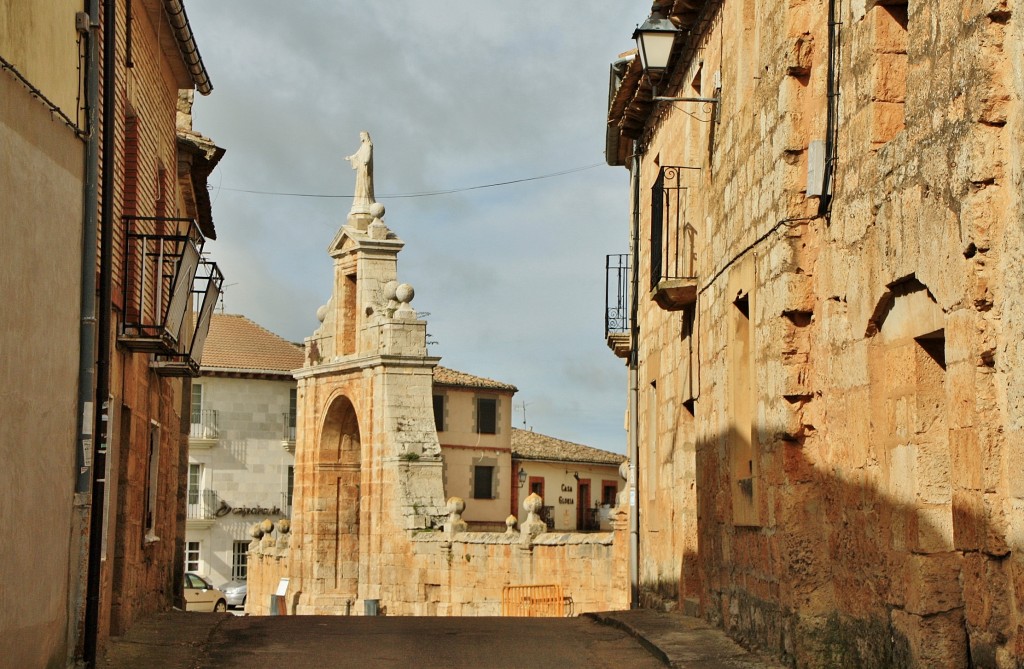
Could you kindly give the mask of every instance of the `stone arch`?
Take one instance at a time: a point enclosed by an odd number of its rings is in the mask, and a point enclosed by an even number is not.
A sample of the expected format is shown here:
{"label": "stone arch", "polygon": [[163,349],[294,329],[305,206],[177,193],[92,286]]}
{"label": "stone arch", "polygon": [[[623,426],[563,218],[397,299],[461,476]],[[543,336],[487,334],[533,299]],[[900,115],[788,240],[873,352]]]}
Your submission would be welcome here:
{"label": "stone arch", "polygon": [[315,559],[319,566],[325,592],[354,598],[357,594],[360,557],[360,515],[362,491],[362,455],[361,436],[357,411],[351,400],[346,395],[338,395],[331,399],[327,409],[314,456],[318,493],[316,498],[325,502],[312,529],[319,539]]}

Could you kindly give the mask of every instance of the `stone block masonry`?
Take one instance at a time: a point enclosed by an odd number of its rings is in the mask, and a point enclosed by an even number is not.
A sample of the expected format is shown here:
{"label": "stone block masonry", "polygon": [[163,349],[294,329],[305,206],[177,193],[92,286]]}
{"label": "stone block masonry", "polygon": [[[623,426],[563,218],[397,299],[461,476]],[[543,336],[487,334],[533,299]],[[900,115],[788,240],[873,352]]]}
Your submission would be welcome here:
{"label": "stone block masonry", "polygon": [[[545,533],[530,535],[510,528],[506,533],[478,532],[414,531],[405,535],[411,552],[377,555],[375,568],[389,587],[380,589],[381,597],[356,593],[334,602],[335,608],[316,611],[321,613],[361,615],[366,611],[362,599],[377,599],[383,615],[501,616],[503,587],[510,585],[560,585],[567,600],[566,615],[628,608],[627,540],[628,516],[621,508],[614,515],[612,533]],[[250,578],[246,613],[253,615],[269,615],[271,597],[282,579],[292,574],[292,549],[280,547],[280,539],[273,545],[254,542],[249,557]],[[303,594],[289,589],[289,613],[303,612]]]}

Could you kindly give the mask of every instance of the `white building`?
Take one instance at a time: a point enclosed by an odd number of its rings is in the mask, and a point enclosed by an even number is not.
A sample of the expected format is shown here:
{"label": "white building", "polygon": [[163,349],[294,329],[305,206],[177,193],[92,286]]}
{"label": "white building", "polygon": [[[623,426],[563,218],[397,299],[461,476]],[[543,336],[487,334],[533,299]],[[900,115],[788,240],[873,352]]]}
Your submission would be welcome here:
{"label": "white building", "polygon": [[303,350],[240,315],[214,314],[198,379],[192,385],[186,541],[184,570],[198,573],[217,585],[246,579],[246,557],[252,524],[267,518],[275,520],[291,516],[296,416],[296,382],[290,371],[303,365]]}

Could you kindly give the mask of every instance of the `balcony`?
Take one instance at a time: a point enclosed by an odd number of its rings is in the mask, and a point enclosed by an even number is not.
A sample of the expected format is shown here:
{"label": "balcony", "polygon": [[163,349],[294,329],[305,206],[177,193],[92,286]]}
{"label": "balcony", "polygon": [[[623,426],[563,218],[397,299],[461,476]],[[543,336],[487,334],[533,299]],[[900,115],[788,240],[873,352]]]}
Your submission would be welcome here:
{"label": "balcony", "polygon": [[282,434],[282,447],[290,453],[294,453],[295,449],[296,435],[296,418],[294,414],[290,413],[282,413],[282,423],[283,427]]}
{"label": "balcony", "polygon": [[218,494],[215,490],[202,488],[189,488],[187,494],[186,517],[188,526],[197,529],[209,528],[217,517],[217,512],[221,505]]}
{"label": "balcony", "polygon": [[189,446],[191,449],[200,448],[209,448],[216,444],[219,439],[218,414],[217,410],[204,410],[192,415],[191,419],[189,439]]}
{"label": "balcony", "polygon": [[684,170],[692,168],[666,166],[661,168],[652,190],[650,267],[651,273],[651,298],[665,311],[678,311],[694,304],[697,298],[698,280],[696,269],[696,229],[687,222],[685,209],[687,188],[681,185],[681,175]]}
{"label": "balcony", "polygon": [[202,351],[209,325],[209,321],[223,285],[223,277],[216,264],[201,258],[205,239],[192,219],[124,217],[126,230],[121,267],[123,316],[118,335],[118,343],[130,350],[154,354],[151,366],[158,374],[166,376],[198,376]]}
{"label": "balcony", "polygon": [[627,358],[630,350],[631,326],[629,292],[631,274],[628,254],[608,254],[606,258],[606,299],[605,326],[606,342],[618,358]]}

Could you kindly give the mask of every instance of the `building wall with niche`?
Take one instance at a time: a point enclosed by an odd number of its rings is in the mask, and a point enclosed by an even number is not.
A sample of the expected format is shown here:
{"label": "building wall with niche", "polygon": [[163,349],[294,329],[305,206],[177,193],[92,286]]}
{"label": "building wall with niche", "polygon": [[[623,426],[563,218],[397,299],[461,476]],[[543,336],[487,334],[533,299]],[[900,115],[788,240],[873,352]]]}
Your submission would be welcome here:
{"label": "building wall with niche", "polygon": [[[623,150],[639,141],[638,329],[641,556],[641,585],[654,596],[677,597],[739,638],[801,666],[827,666],[827,658],[884,666],[1016,666],[1022,659],[1020,527],[1024,505],[1018,473],[1021,437],[1021,165],[1011,148],[1020,140],[1021,49],[1013,2],[739,2],[655,3],[695,31],[680,39],[659,95],[718,97],[717,104],[654,104],[637,62],[626,67],[610,108]],[[651,281],[655,181],[666,165],[686,168],[685,221],[696,229],[694,301],[671,312],[655,301],[659,281]],[[832,166],[831,201],[822,204],[820,174]],[[829,140],[833,163],[815,162],[819,141]],[[696,384],[688,361],[698,352]]]}

